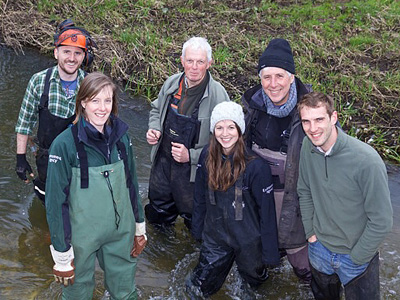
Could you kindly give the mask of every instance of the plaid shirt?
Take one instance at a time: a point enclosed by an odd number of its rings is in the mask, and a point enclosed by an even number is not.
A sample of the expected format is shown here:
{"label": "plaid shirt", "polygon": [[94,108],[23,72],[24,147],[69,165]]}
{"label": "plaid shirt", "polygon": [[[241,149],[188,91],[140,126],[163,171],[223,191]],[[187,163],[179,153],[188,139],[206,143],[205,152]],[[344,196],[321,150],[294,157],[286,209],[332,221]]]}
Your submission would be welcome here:
{"label": "plaid shirt", "polygon": [[[33,135],[33,130],[37,124],[39,112],[40,99],[44,89],[46,73],[47,69],[33,75],[28,83],[19,114],[17,123],[14,132],[26,135]],[[75,106],[76,94],[72,96],[68,97],[63,90],[62,87],[59,74],[57,67],[54,67],[50,78],[49,95],[48,108],[51,114],[63,118],[71,117],[75,111]],[[78,71],[78,79],[76,92],[78,91],[80,84],[84,77],[84,71],[80,69]]]}

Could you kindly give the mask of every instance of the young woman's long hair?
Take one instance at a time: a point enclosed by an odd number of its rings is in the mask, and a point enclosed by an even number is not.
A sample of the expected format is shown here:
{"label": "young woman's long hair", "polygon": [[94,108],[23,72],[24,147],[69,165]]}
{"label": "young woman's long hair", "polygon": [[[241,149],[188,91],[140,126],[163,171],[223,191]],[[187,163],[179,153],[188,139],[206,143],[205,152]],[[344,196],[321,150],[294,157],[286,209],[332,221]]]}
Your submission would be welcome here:
{"label": "young woman's long hair", "polygon": [[209,188],[216,190],[225,191],[235,183],[239,177],[244,171],[246,166],[245,145],[244,139],[240,129],[236,123],[235,123],[239,136],[238,140],[232,149],[230,155],[232,155],[232,159],[226,157],[226,159],[223,158],[224,155],[222,147],[213,134],[210,139],[209,152],[206,162],[206,166],[208,171],[208,182]]}

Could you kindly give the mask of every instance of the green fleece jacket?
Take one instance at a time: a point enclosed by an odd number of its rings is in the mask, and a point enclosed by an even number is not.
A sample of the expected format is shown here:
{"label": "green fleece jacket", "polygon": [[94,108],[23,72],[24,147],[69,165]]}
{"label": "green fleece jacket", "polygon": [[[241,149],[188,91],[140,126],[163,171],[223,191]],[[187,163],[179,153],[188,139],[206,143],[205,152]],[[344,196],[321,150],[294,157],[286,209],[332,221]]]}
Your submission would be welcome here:
{"label": "green fleece jacket", "polygon": [[[194,148],[189,149],[191,168],[191,176],[190,181],[194,183],[198,159],[203,148],[209,142],[210,132],[210,119],[213,108],[219,103],[226,101],[229,101],[229,97],[223,86],[218,82],[214,80],[210,74],[209,82],[202,98],[200,102],[198,119],[201,123],[200,128],[199,140]],[[152,108],[149,115],[149,129],[154,129],[163,132],[163,126],[166,116],[169,101],[169,95],[173,95],[178,91],[180,78],[182,77],[183,73],[179,73],[171,76],[165,82],[159,93],[158,98],[150,104]],[[161,143],[161,139],[157,144],[152,147],[151,154],[151,161],[154,162],[155,157]]]}
{"label": "green fleece jacket", "polygon": [[376,252],[387,234],[391,231],[393,220],[393,214],[390,197],[386,168],[378,153],[370,146],[344,133],[341,129],[338,129],[338,138],[329,155],[322,153],[305,137],[301,151],[299,172],[298,191],[301,213],[307,239],[315,234],[320,242],[332,252],[350,255],[354,263],[362,264],[370,261]]}

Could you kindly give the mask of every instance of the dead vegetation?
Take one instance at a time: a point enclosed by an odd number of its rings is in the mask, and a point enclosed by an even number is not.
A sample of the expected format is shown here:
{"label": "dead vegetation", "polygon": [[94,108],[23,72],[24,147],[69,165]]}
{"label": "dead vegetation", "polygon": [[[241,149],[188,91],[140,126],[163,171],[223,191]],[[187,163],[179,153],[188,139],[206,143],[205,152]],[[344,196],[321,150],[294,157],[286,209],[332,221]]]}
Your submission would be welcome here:
{"label": "dead vegetation", "polygon": [[[23,51],[23,47],[38,47],[42,52],[51,55],[53,47],[53,34],[57,23],[68,17],[91,32],[99,47],[96,51],[96,57],[93,69],[104,71],[137,94],[153,99],[166,78],[181,69],[179,60],[182,43],[190,36],[199,35],[207,37],[213,49],[214,63],[212,69],[212,75],[224,85],[232,99],[238,100],[245,90],[258,82],[256,71],[258,58],[272,37],[285,37],[290,41],[294,52],[298,76],[305,82],[311,83],[314,89],[332,94],[337,101],[343,127],[353,135],[372,145],[387,159],[400,162],[400,73],[400,53],[398,49],[400,30],[400,17],[388,7],[382,6],[380,11],[362,12],[356,6],[357,1],[312,1],[314,8],[310,8],[313,13],[308,14],[301,11],[302,6],[310,5],[311,1],[285,0],[278,1],[254,0],[213,1],[196,0],[158,1],[98,0],[89,5],[86,0],[56,1],[46,7],[46,0],[0,0],[0,41],[18,51]],[[298,5],[298,15],[289,9]],[[338,27],[338,18],[345,18],[344,23]],[[327,2],[331,3],[326,12],[322,11]],[[317,20],[312,19],[316,13],[322,14]]]}

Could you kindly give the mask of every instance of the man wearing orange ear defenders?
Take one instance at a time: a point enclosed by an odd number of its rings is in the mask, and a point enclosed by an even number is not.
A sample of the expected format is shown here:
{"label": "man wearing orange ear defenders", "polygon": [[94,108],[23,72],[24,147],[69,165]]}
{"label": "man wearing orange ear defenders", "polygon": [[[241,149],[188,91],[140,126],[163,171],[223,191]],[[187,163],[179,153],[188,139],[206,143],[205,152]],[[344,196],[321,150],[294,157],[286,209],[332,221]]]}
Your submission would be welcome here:
{"label": "man wearing orange ear defenders", "polygon": [[[26,89],[15,130],[17,134],[17,154],[16,173],[20,179],[29,182],[26,171],[33,180],[35,193],[43,203],[45,198],[45,187],[48,157],[48,150],[55,137],[69,126],[75,118],[75,98],[81,82],[87,73],[81,69],[81,65],[89,67],[93,59],[93,47],[97,46],[86,30],[75,26],[71,20],[67,19],[58,25],[54,38],[54,56],[57,60],[57,65],[37,73],[32,76]],[[26,158],[27,143],[32,141],[31,137],[37,125],[37,137],[38,151],[35,151],[38,176],[35,177],[32,169]],[[31,148],[37,148],[31,142]]]}

